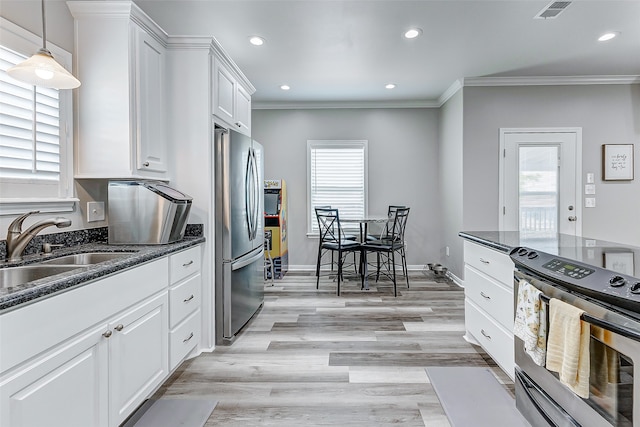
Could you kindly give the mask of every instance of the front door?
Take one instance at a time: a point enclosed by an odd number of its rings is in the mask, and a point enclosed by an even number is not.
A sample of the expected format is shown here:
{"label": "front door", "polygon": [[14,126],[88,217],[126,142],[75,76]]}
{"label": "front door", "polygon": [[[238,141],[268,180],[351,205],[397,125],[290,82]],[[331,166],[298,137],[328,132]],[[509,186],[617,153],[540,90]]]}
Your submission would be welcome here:
{"label": "front door", "polygon": [[501,148],[500,217],[500,229],[506,231],[519,231],[525,234],[535,234],[539,236],[553,236],[557,233],[581,236],[582,213],[581,204],[581,129],[501,129],[500,142]]}

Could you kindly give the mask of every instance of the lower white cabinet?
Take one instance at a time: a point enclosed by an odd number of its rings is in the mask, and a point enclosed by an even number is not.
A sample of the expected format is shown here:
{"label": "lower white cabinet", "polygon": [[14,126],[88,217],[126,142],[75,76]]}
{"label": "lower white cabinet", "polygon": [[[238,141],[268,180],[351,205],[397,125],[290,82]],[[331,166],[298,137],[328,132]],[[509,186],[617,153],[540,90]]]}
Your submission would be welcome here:
{"label": "lower white cabinet", "polygon": [[476,243],[465,241],[464,246],[465,276],[465,323],[467,339],[480,345],[513,380],[515,372],[513,327],[514,313],[513,278],[514,265],[507,254]]}
{"label": "lower white cabinet", "polygon": [[107,324],[102,324],[88,330],[35,360],[22,366],[9,377],[4,379],[0,387],[1,404],[0,411],[0,425],[18,427],[55,426],[82,427],[86,426],[105,427],[109,425],[108,418],[108,375],[109,371],[107,339],[103,335],[107,329]]}
{"label": "lower white cabinet", "polygon": [[163,293],[141,304],[119,316],[109,323],[108,335],[109,347],[110,425],[118,425],[127,418],[168,375],[168,325],[167,292]]}

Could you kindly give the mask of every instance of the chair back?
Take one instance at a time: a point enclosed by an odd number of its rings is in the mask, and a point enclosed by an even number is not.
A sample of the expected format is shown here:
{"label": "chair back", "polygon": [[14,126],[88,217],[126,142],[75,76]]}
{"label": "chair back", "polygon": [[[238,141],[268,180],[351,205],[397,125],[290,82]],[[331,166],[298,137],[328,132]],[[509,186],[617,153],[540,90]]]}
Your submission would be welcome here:
{"label": "chair back", "polygon": [[320,240],[321,244],[324,242],[340,242],[341,229],[339,217],[338,209],[325,208],[321,207],[316,207],[315,210],[318,223]]}
{"label": "chair back", "polygon": [[388,235],[392,242],[404,242],[404,236],[410,208],[406,207],[395,207],[395,210],[393,214],[393,221],[389,225],[390,229]]}

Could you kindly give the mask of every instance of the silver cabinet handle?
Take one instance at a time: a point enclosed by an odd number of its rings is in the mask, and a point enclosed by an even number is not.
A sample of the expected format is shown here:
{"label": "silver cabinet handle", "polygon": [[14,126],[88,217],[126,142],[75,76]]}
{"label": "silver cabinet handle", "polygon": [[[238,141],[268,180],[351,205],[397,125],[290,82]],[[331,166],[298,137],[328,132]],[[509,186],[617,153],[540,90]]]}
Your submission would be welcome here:
{"label": "silver cabinet handle", "polygon": [[112,335],[112,331],[109,330],[107,331],[102,334],[104,336],[102,337],[108,338]]}
{"label": "silver cabinet handle", "polygon": [[483,336],[490,340],[491,340],[491,336],[487,334],[484,330],[485,329],[481,329],[481,332]]}
{"label": "silver cabinet handle", "polygon": [[194,296],[192,293],[189,297],[183,300],[184,303],[188,303],[190,301],[194,298]]}
{"label": "silver cabinet handle", "polygon": [[485,264],[490,264],[490,261],[488,261],[482,258],[480,258],[480,261]]}
{"label": "silver cabinet handle", "polygon": [[189,341],[191,339],[192,339],[194,335],[192,331],[189,336],[183,340],[183,343],[185,343]]}
{"label": "silver cabinet handle", "polygon": [[483,292],[481,291],[480,293],[482,297],[488,300],[489,300],[492,298],[488,296]]}
{"label": "silver cabinet handle", "polygon": [[145,167],[149,167],[150,165],[150,163],[148,162],[144,162],[143,165]]}
{"label": "silver cabinet handle", "polygon": [[117,331],[122,331],[124,327],[122,324],[118,324],[114,329]]}
{"label": "silver cabinet handle", "polygon": [[193,264],[194,262],[195,261],[191,260],[188,262],[183,264],[183,267],[187,267]]}

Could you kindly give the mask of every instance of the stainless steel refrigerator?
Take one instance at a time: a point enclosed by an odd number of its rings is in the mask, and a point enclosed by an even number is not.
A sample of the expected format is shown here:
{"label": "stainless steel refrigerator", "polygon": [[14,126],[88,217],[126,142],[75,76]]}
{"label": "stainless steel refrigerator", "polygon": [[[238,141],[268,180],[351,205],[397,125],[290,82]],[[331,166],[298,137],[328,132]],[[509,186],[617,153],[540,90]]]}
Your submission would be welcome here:
{"label": "stainless steel refrigerator", "polygon": [[251,138],[232,130],[216,128],[215,133],[215,224],[216,230],[215,237],[216,340],[217,344],[230,344],[238,333],[262,305],[264,297],[264,286],[263,271],[264,267],[263,150],[262,146]]}

